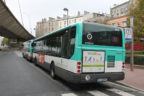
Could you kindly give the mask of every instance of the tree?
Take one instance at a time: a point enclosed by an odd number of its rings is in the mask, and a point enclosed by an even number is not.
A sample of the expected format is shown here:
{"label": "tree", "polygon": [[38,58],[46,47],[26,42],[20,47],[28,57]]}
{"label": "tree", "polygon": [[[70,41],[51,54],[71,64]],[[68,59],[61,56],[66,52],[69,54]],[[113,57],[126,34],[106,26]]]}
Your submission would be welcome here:
{"label": "tree", "polygon": [[[144,38],[144,0],[137,0],[136,4],[135,6],[132,2],[130,9],[130,14],[129,15],[134,17],[134,31],[133,29],[134,33],[134,38],[135,42],[138,42],[136,43],[140,42],[140,40],[143,36]],[[128,28],[130,24],[129,23],[129,18],[128,21]]]}
{"label": "tree", "polygon": [[3,38],[1,45],[7,45],[8,46],[9,45],[9,41],[8,38]]}

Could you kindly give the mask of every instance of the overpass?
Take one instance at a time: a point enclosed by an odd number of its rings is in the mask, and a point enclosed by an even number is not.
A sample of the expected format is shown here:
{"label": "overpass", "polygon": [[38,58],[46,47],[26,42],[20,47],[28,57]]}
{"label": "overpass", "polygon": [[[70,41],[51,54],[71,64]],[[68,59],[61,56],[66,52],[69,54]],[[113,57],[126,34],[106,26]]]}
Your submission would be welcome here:
{"label": "overpass", "polygon": [[15,17],[9,9],[2,0],[0,0],[0,36],[1,36],[11,39],[15,39],[19,41],[24,41],[29,40],[34,38],[35,37],[31,35],[20,23]]}

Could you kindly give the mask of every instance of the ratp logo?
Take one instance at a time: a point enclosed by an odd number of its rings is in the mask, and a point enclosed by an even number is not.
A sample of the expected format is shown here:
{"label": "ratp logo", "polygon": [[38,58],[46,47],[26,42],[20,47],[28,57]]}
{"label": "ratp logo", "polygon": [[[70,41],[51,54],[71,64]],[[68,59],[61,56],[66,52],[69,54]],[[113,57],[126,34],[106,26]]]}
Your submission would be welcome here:
{"label": "ratp logo", "polygon": [[93,38],[91,33],[87,34],[87,39],[90,40]]}

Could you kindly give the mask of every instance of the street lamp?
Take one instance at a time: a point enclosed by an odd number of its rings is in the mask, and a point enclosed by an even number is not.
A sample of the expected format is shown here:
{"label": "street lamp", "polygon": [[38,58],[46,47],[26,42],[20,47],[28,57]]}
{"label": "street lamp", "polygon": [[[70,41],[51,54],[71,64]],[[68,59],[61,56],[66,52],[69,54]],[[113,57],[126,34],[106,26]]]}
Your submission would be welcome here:
{"label": "street lamp", "polygon": [[62,9],[67,12],[67,27],[69,25],[68,22],[68,11],[70,11],[66,8]]}
{"label": "street lamp", "polygon": [[6,5],[6,0],[4,0],[3,1]]}

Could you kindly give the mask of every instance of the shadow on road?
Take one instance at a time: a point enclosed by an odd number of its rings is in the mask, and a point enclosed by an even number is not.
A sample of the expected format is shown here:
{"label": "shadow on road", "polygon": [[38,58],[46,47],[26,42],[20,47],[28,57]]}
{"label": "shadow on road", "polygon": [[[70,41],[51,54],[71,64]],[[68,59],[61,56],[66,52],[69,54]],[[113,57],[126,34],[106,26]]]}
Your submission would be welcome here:
{"label": "shadow on road", "polygon": [[[77,92],[91,90],[97,90],[99,89],[103,90],[108,88],[112,88],[111,87],[102,83],[95,83],[81,84],[76,84],[70,83],[64,80],[57,76],[55,80],[58,82],[62,83],[63,85],[67,87],[73,91]],[[50,72],[38,65],[35,65],[42,70],[48,75],[50,76]]]}

